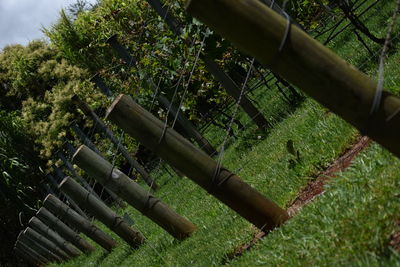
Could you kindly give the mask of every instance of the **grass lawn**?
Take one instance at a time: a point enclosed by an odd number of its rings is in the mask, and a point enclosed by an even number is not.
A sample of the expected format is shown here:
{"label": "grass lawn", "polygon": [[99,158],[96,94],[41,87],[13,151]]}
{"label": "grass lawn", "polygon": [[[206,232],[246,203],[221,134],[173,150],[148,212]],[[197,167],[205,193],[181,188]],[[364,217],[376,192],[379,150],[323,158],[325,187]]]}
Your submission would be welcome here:
{"label": "grass lawn", "polygon": [[[388,248],[389,237],[399,227],[394,224],[400,215],[400,176],[399,171],[400,161],[378,146],[374,144],[357,157],[353,165],[328,184],[326,193],[318,198],[282,227],[272,232],[249,251],[225,264],[236,266],[247,266],[348,265],[361,266],[370,265],[400,265],[400,257]],[[259,140],[257,132],[251,127],[241,132],[238,139],[231,142],[224,158],[224,166],[238,173],[243,179],[282,207],[287,207],[305,185],[344,151],[356,139],[357,131],[338,117],[321,107],[311,99],[307,99],[294,110],[285,114],[285,120],[276,120],[277,113],[282,116],[281,110],[286,108],[275,92],[271,90],[265,92],[260,88],[255,97],[263,104],[265,116],[274,122],[274,128],[263,138]],[[227,255],[237,247],[251,239],[255,230],[251,225],[185,177],[183,178],[154,174],[162,188],[156,195],[163,201],[197,225],[199,229],[193,236],[182,242],[176,241],[159,227],[130,207],[123,210],[118,210],[119,214],[127,213],[134,219],[136,228],[143,232],[147,239],[146,244],[136,250],[132,250],[117,237],[111,233],[120,244],[113,252],[107,253],[100,248],[88,256],[84,255],[58,266],[201,266],[222,265]],[[376,72],[376,60],[366,61],[371,58],[351,33],[339,36],[330,46],[342,56],[373,76]],[[384,34],[387,20],[394,5],[394,1],[382,1],[368,14],[380,14],[369,18],[368,24],[379,36]],[[393,53],[387,63],[385,81],[387,88],[394,92],[399,93],[399,65],[400,53]],[[293,157],[286,149],[287,140],[292,140],[296,149],[300,152],[300,161],[295,164],[288,164]],[[216,144],[220,142],[222,132],[216,129],[210,129],[206,136]],[[245,123],[247,118],[241,113],[239,118]],[[111,232],[100,224],[105,232]]]}

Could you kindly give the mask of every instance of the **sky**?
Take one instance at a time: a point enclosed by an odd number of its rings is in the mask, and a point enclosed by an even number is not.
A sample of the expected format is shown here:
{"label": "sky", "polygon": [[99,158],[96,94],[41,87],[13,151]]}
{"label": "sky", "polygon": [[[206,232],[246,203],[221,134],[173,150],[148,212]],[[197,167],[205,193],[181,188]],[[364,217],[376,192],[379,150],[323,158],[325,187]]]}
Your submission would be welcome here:
{"label": "sky", "polygon": [[[0,49],[9,44],[21,44],[25,45],[34,39],[43,38],[44,36],[41,30],[42,26],[49,27],[57,21],[60,9],[76,2],[76,0],[0,0]],[[95,3],[97,0],[89,0],[90,3]]]}

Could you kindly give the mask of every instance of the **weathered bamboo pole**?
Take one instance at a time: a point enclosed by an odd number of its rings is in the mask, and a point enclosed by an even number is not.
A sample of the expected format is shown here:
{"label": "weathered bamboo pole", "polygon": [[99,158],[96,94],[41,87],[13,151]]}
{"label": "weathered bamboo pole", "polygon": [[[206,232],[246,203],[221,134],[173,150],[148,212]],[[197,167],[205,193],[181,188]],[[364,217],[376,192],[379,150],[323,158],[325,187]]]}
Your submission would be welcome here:
{"label": "weathered bamboo pole", "polygon": [[43,207],[41,207],[36,214],[39,219],[53,229],[64,238],[70,242],[83,252],[86,253],[90,253],[96,249],[91,245],[77,233],[46,209]]}
{"label": "weathered bamboo pole", "polygon": [[[233,79],[221,69],[215,61],[204,53],[201,53],[200,58],[203,61],[208,72],[211,73],[214,77],[222,86],[231,97],[237,101],[239,101],[241,89],[239,87]],[[245,112],[258,127],[259,129],[264,130],[270,127],[270,124],[263,115],[244,94],[243,96],[242,94],[241,101],[238,103]],[[146,0],[153,8],[157,12],[160,17],[164,19],[167,24],[175,34],[179,37],[181,34],[183,29],[180,22],[163,8],[159,0]],[[187,43],[191,43],[189,40]]]}
{"label": "weathered bamboo pole", "polygon": [[136,248],[143,244],[145,240],[144,236],[137,230],[130,226],[119,216],[105,204],[102,201],[95,197],[89,192],[75,181],[69,177],[66,177],[60,184],[60,189],[67,194],[76,201],[80,205],[84,207],[92,213],[95,217],[97,219],[103,223],[129,244],[132,247]]}
{"label": "weathered bamboo pole", "polygon": [[[66,195],[64,193],[60,192],[61,195],[66,198],[73,208],[82,216],[87,219],[88,218],[84,211],[71,199]],[[52,183],[54,187],[58,189],[58,184],[55,178],[50,174],[46,175],[46,176],[51,183]]]}
{"label": "weathered bamboo pole", "polygon": [[81,182],[86,189],[90,192],[94,194],[93,195],[99,199],[101,199],[98,195],[85,179],[79,175],[71,163],[62,152],[58,151],[57,155],[61,160],[64,164],[65,167],[71,172],[73,177],[77,180]]}
{"label": "weathered bamboo pole", "polygon": [[90,238],[105,249],[111,251],[115,247],[117,243],[108,235],[102,231],[88,220],[81,216],[58,199],[52,195],[48,195],[45,199],[43,204],[45,208],[56,214],[60,215],[62,219],[66,221]]}
{"label": "weathered bamboo pole", "polygon": [[41,266],[51,263],[46,258],[42,256],[32,249],[27,246],[23,243],[19,241],[17,241],[15,245],[14,250],[16,253],[18,255],[29,262],[37,266]]}
{"label": "weathered bamboo pole", "polygon": [[62,262],[62,259],[57,255],[50,251],[42,245],[25,235],[22,231],[18,237],[18,239],[21,243],[22,242],[35,251],[42,256],[45,257],[48,261],[53,262],[53,261]]}
{"label": "weathered bamboo pole", "polygon": [[[384,90],[381,94],[377,93],[377,83],[302,31],[296,27],[291,27],[287,21],[267,7],[255,0],[192,0],[187,3],[188,12],[231,41],[242,50],[251,55],[296,86],[350,123],[363,133],[369,136],[393,153],[400,158],[400,98]],[[224,10],[224,16],[221,20],[221,10]]]}
{"label": "weathered bamboo pole", "polygon": [[57,233],[51,229],[40,220],[36,217],[32,217],[29,221],[29,226],[34,230],[41,234],[57,245],[59,247],[71,257],[76,257],[80,255],[80,254],[79,250],[70,243],[63,238]]}
{"label": "weathered bamboo pole", "polygon": [[[74,123],[70,126],[77,135],[82,142],[83,143],[90,147],[93,150],[100,155],[101,155],[101,153],[97,148],[91,141],[84,133],[79,127],[76,123]],[[116,203],[120,204],[122,203],[118,196],[114,193],[111,191],[107,189],[109,188],[104,187],[104,191],[105,189],[106,191]],[[69,150],[73,148],[68,142],[67,145],[67,146]]]}
{"label": "weathered bamboo pole", "polygon": [[64,260],[69,260],[71,257],[53,242],[48,239],[36,231],[29,227],[27,227],[24,232],[24,234],[33,240],[37,242],[47,249],[55,254]]}
{"label": "weathered bamboo pole", "polygon": [[73,157],[73,162],[79,166],[91,176],[96,179],[101,183],[108,186],[112,190],[131,205],[160,226],[174,237],[181,240],[187,238],[192,232],[196,230],[196,226],[186,219],[178,214],[165,204],[155,197],[116,168],[110,163],[86,146],[82,145],[77,151]]}
{"label": "weathered bamboo pole", "polygon": [[[188,120],[179,109],[179,107],[175,107],[168,99],[160,94],[158,94],[157,98],[160,103],[164,108],[164,109],[169,110],[172,116],[177,118],[177,123],[183,128],[185,133],[191,138],[192,138],[198,143],[201,148],[211,155],[215,155],[216,151],[208,140],[201,135],[193,124],[193,123]],[[134,66],[138,67],[136,58],[132,57],[124,47],[119,43],[116,34],[108,39],[108,42],[118,54],[125,62],[129,66]],[[157,86],[151,78],[147,78],[147,82],[154,92],[157,93]]]}
{"label": "weathered bamboo pole", "polygon": [[129,96],[119,95],[107,112],[109,119],[158,155],[170,164],[178,169],[188,177],[224,203],[256,226],[263,230],[268,231],[279,225],[288,219],[287,213],[273,202],[266,198],[234,174],[224,168],[219,168],[217,162],[205,153],[197,148],[171,128],[164,129],[164,123],[155,117],[136,103]]}
{"label": "weathered bamboo pole", "polygon": [[89,106],[88,104],[81,99],[75,94],[71,99],[82,111],[86,116],[93,120],[95,127],[107,138],[116,146],[117,151],[119,151],[133,168],[135,168],[139,173],[148,186],[154,190],[158,190],[158,186],[150,175],[139,162],[138,162],[131,156],[129,152],[114,135],[113,133],[106,125]]}
{"label": "weathered bamboo pole", "polygon": [[40,254],[36,249],[35,251],[35,247],[31,247],[26,244],[28,243],[24,243],[23,238],[20,238],[21,232],[17,238],[17,240],[15,244],[15,247],[19,248],[22,250],[24,250],[31,255],[32,255],[32,257],[39,260],[39,261],[44,263],[44,265],[49,264],[50,262],[50,260],[44,256]]}
{"label": "weathered bamboo pole", "polygon": [[[100,198],[96,192],[94,190],[83,178],[78,175],[72,165],[70,170],[75,178],[79,180],[86,186],[89,191],[93,193],[94,196],[100,199]],[[52,167],[57,178],[60,183],[67,175],[62,171],[60,167],[58,167],[54,164],[53,163]],[[64,162],[65,159],[67,163],[68,162],[64,157],[64,161],[61,156],[60,159]],[[67,195],[66,195],[66,196],[70,197]],[[71,170],[72,168],[72,172]]]}

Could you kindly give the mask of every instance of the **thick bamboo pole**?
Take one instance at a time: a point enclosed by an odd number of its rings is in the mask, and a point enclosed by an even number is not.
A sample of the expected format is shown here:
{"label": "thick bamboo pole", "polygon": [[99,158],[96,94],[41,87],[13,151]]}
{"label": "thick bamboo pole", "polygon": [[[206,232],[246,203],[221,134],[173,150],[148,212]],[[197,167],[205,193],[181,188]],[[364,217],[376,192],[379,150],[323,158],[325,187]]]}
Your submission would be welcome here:
{"label": "thick bamboo pole", "polygon": [[32,217],[29,221],[29,226],[34,230],[41,234],[57,245],[71,257],[76,257],[80,255],[80,254],[79,250],[70,243],[63,238],[57,233],[51,229],[40,220],[36,217]]}
{"label": "thick bamboo pole", "polygon": [[110,163],[86,146],[82,145],[77,151],[73,157],[73,162],[79,166],[91,176],[96,179],[101,183],[109,188],[113,191],[118,193],[120,197],[126,201],[131,205],[160,226],[173,236],[178,239],[182,240],[189,236],[192,232],[196,230],[196,226],[186,219],[178,214],[173,210],[136,183],[123,173],[117,169]]}
{"label": "thick bamboo pole", "polygon": [[[71,126],[72,129],[77,135],[82,142],[88,146],[93,150],[100,155],[101,155],[101,153],[97,148],[91,141],[89,137],[84,134],[84,133],[75,122]],[[122,203],[121,201],[116,194],[109,190],[107,189],[109,188],[104,187],[104,188],[106,191],[116,203],[120,204]],[[72,145],[68,145],[67,143],[67,147],[70,149],[74,148],[73,147],[71,148]]]}
{"label": "thick bamboo pole", "polygon": [[57,155],[61,160],[64,164],[64,165],[72,174],[72,175],[76,180],[80,181],[87,190],[92,193],[98,198],[101,199],[98,195],[85,179],[79,175],[71,163],[63,153],[59,151],[57,154]]}
{"label": "thick bamboo pole", "polygon": [[103,223],[129,244],[132,247],[136,248],[143,244],[145,240],[144,236],[138,231],[129,225],[103,202],[94,196],[70,177],[66,177],[60,184],[60,189],[67,194],[82,206],[89,210],[94,217]]}
{"label": "thick bamboo pole", "polygon": [[[183,128],[185,133],[191,138],[192,138],[198,143],[201,148],[211,155],[215,155],[216,151],[208,140],[201,135],[195,127],[192,122],[189,121],[179,109],[165,97],[160,94],[158,94],[157,98],[159,102],[164,108],[164,109],[169,110],[172,116],[177,118],[177,123]],[[129,54],[127,50],[118,42],[116,34],[108,39],[109,44],[116,50],[118,54],[125,62],[129,67],[133,65],[137,67],[137,60]],[[154,92],[157,93],[158,87],[151,78],[146,78],[147,82]]]}
{"label": "thick bamboo pole", "polygon": [[15,247],[19,249],[23,250],[27,253],[32,257],[39,260],[39,261],[44,263],[44,265],[49,264],[50,262],[47,258],[43,256],[37,251],[33,248],[28,246],[28,245],[18,238],[16,242],[16,243]]}
{"label": "thick bamboo pole", "polygon": [[[66,195],[61,192],[60,192],[62,196],[66,198],[69,202],[72,207],[82,216],[85,218],[88,218],[84,211],[71,199]],[[57,189],[58,189],[58,184],[56,180],[52,175],[48,174],[46,176],[53,186]]]}
{"label": "thick bamboo pole", "polygon": [[24,234],[33,240],[37,242],[47,249],[55,254],[64,260],[69,260],[71,257],[53,242],[48,239],[36,231],[29,227],[27,227],[24,232]]}
{"label": "thick bamboo pole", "polygon": [[154,190],[158,190],[158,186],[150,175],[141,164],[132,157],[129,152],[114,135],[113,133],[106,125],[89,106],[88,104],[81,99],[75,94],[71,99],[82,111],[85,115],[92,119],[96,128],[107,138],[115,145],[117,150],[121,153],[132,167],[135,168],[149,187],[150,187]]}
{"label": "thick bamboo pole", "polygon": [[45,199],[43,204],[45,208],[52,212],[61,216],[61,219],[63,219],[90,238],[105,249],[110,251],[118,244],[111,237],[102,231],[88,220],[81,216],[73,210],[71,209],[53,195],[48,195]]}
{"label": "thick bamboo pole", "polygon": [[[377,83],[302,31],[297,27],[291,27],[289,22],[258,1],[254,0],[190,0],[187,4],[188,12],[202,21],[224,37],[231,41],[242,50],[251,55],[280,75],[350,123],[362,132],[372,138],[400,158],[400,99],[387,91],[377,92]],[[224,15],[221,19],[221,10],[224,10]]]}
{"label": "thick bamboo pole", "polygon": [[205,153],[197,148],[171,128],[164,128],[164,123],[155,117],[136,103],[129,96],[119,95],[114,102],[108,111],[108,118],[128,133],[184,174],[256,226],[263,230],[270,230],[279,225],[289,218],[287,213],[273,202],[266,198],[234,174],[224,168],[218,168],[218,163]]}
{"label": "thick bamboo pole", "polygon": [[17,255],[36,266],[43,266],[50,263],[48,260],[21,242],[17,241],[15,245],[14,250],[15,251]]}
{"label": "thick bamboo pole", "polygon": [[90,253],[96,249],[91,245],[77,233],[46,209],[43,207],[41,207],[36,214],[39,219],[53,229],[64,238],[70,242],[83,252],[86,253]]}
{"label": "thick bamboo pole", "polygon": [[19,236],[18,239],[21,243],[22,242],[35,251],[40,255],[46,258],[48,261],[53,262],[53,261],[62,262],[62,259],[57,255],[50,251],[42,245],[37,242],[33,240],[27,236],[22,232]]}

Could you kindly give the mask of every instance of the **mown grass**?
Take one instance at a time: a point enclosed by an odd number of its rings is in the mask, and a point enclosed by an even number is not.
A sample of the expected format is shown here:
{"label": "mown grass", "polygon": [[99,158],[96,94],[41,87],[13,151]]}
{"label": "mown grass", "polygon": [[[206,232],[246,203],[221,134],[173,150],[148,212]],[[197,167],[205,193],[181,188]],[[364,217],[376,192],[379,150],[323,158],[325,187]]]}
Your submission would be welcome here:
{"label": "mown grass", "polygon": [[[252,249],[226,264],[234,266],[250,266],[349,265],[354,266],[377,265],[397,265],[400,259],[387,245],[390,234],[396,230],[395,221],[400,211],[399,190],[399,161],[379,146],[374,144],[357,158],[354,165],[330,183],[325,194],[318,198],[282,227],[271,233]],[[231,141],[224,157],[224,166],[234,171],[263,194],[283,207],[287,206],[310,179],[325,168],[349,146],[357,135],[357,131],[335,115],[328,112],[310,99],[306,99],[298,108],[284,114],[285,120],[274,120],[274,127],[266,136],[259,140],[259,133],[251,127],[242,131],[238,139]],[[137,250],[132,250],[105,227],[101,227],[116,238],[121,244],[109,254],[100,249],[88,256],[84,255],[60,265],[65,266],[190,266],[218,266],[224,263],[227,255],[240,245],[250,240],[255,230],[251,225],[196,185],[187,178],[171,177],[165,174],[159,177],[159,183],[163,185],[157,196],[162,200],[198,226],[198,231],[186,241],[178,242],[149,220],[130,207],[117,212],[121,214],[128,213],[135,221],[135,227],[145,234],[147,243]],[[351,33],[342,35],[330,46],[351,62],[360,65],[369,57]],[[389,15],[395,1],[383,1],[372,12],[379,12],[379,16],[370,16],[369,25],[378,35],[386,31],[383,22]],[[385,83],[390,90],[397,92],[400,76],[396,70],[400,53],[395,53],[388,59]],[[286,106],[272,93],[260,94],[263,98],[262,103],[277,103],[264,111],[267,118],[274,118],[274,112]],[[293,157],[286,149],[287,140],[292,140],[296,149],[300,152],[300,161],[295,164],[288,163]],[[223,133],[215,129],[208,132],[207,137],[217,143]],[[371,74],[376,73],[376,61],[370,60],[362,68]],[[245,115],[241,114],[241,120],[246,121]]]}

